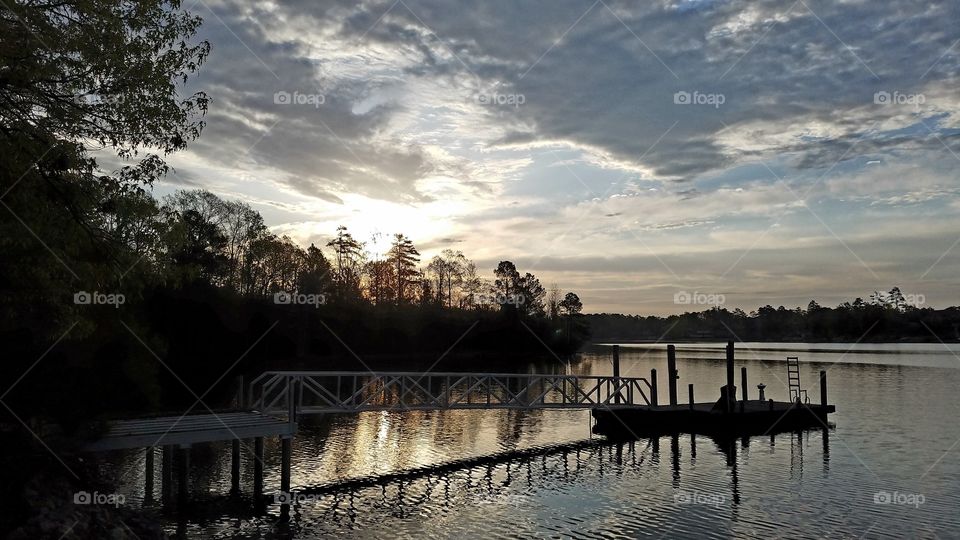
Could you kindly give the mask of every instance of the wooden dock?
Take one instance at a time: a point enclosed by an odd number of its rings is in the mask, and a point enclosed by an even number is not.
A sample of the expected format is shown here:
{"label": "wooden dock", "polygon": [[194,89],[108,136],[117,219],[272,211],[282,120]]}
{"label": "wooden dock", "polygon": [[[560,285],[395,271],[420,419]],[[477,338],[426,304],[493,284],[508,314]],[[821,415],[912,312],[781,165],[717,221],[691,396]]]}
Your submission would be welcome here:
{"label": "wooden dock", "polygon": [[[726,350],[726,384],[720,387],[719,398],[716,402],[696,403],[692,384],[688,385],[688,403],[678,404],[677,389],[676,348],[670,344],[667,349],[667,375],[669,404],[658,405],[656,370],[651,370],[651,405],[615,405],[592,408],[592,415],[595,421],[593,432],[613,438],[631,438],[681,433],[701,434],[715,436],[742,435],[757,435],[815,427],[828,427],[827,420],[829,414],[836,411],[836,406],[828,404],[826,371],[819,371],[820,404],[810,404],[806,389],[801,388],[799,361],[795,356],[787,359],[787,382],[791,401],[764,400],[764,385],[757,385],[760,399],[750,400],[748,396],[747,368],[741,367],[740,399],[737,399],[737,388],[734,384],[734,343],[729,341]],[[613,345],[614,375],[619,374],[619,346]]]}
{"label": "wooden dock", "polygon": [[[190,453],[192,445],[222,441],[232,441],[231,492],[238,493],[240,489],[241,440],[253,439],[254,484],[253,489],[254,499],[261,500],[263,492],[264,437],[278,436],[281,442],[281,491],[289,492],[291,471],[291,442],[297,430],[295,411],[291,402],[287,419],[283,419],[256,411],[229,411],[220,413],[126,419],[111,422],[105,434],[85,446],[84,450],[94,452],[139,448],[145,448],[146,463],[145,486],[146,498],[151,499],[153,494],[154,458],[156,447],[162,447],[161,489],[164,502],[171,502],[175,471],[178,496],[181,505],[186,504],[189,498]],[[289,512],[289,504],[281,504],[281,512],[285,517]]]}
{"label": "wooden dock", "polygon": [[101,451],[174,445],[182,447],[200,443],[271,436],[294,436],[297,425],[284,420],[253,411],[223,412],[222,413],[120,420],[110,423],[108,432],[101,438],[85,446],[86,451]]}
{"label": "wooden dock", "polygon": [[623,438],[680,433],[688,433],[710,435],[758,435],[814,427],[824,427],[827,422],[827,414],[835,412],[835,405],[822,405],[791,402],[777,402],[753,400],[744,402],[739,400],[733,412],[716,411],[716,403],[702,403],[652,406],[646,407],[615,407],[593,409],[592,414],[595,421],[594,432],[613,438]]}

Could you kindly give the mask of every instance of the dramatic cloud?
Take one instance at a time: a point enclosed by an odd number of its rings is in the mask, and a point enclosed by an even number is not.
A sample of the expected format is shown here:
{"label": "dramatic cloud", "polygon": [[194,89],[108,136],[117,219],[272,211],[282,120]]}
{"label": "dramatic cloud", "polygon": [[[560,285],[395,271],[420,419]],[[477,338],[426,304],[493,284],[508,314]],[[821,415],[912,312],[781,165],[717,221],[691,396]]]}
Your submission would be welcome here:
{"label": "dramatic cloud", "polygon": [[445,0],[362,1],[198,4],[214,52],[195,84],[214,98],[203,138],[172,160],[179,173],[158,191],[200,185],[258,206],[274,229],[305,242],[321,242],[342,222],[361,236],[403,231],[426,252],[454,246],[489,266],[508,256],[581,295],[588,310],[675,311],[669,300],[679,288],[721,290],[743,307],[868,294],[873,288],[914,287],[935,304],[955,303],[960,249],[953,253],[960,216],[958,165],[960,47],[956,28],[960,7],[957,3],[682,0],[648,3],[605,0],[455,4]]}

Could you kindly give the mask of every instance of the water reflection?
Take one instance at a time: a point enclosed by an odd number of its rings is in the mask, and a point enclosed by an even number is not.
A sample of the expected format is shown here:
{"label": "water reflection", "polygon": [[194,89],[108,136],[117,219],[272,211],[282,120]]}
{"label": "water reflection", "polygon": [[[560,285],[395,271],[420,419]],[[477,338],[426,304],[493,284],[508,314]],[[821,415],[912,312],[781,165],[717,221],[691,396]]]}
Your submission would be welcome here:
{"label": "water reflection", "polygon": [[[198,504],[190,512],[170,512],[168,532],[181,538],[308,538],[336,536],[440,538],[473,535],[482,530],[485,537],[606,536],[728,537],[793,536],[885,537],[950,536],[960,525],[960,465],[949,450],[960,436],[960,427],[947,420],[957,413],[953,396],[960,379],[957,369],[892,365],[816,363],[816,358],[803,357],[804,380],[814,380],[818,369],[831,369],[831,400],[837,402],[836,429],[720,440],[706,436],[676,435],[613,444],[590,438],[590,417],[586,411],[472,411],[372,413],[307,418],[294,442],[293,487],[308,499],[296,505],[289,524],[278,524],[279,509],[270,496],[259,508],[252,499],[252,444],[244,447],[240,494],[230,497],[230,444],[196,446],[191,480]],[[143,453],[118,453],[104,467],[105,474],[116,474],[129,501],[161,509],[160,502],[145,500]],[[680,386],[695,382],[700,396],[717,387],[723,372],[719,358],[693,358],[678,346]],[[786,368],[763,359],[745,361],[753,381],[768,384],[768,397],[786,397],[777,380]],[[643,374],[664,364],[663,352],[621,351],[624,376]],[[918,508],[876,505],[874,493],[898,490],[925,494],[927,502]],[[265,493],[271,496],[279,485],[279,444],[266,440]],[[573,369],[582,374],[609,374],[609,357],[599,352],[584,354]]]}

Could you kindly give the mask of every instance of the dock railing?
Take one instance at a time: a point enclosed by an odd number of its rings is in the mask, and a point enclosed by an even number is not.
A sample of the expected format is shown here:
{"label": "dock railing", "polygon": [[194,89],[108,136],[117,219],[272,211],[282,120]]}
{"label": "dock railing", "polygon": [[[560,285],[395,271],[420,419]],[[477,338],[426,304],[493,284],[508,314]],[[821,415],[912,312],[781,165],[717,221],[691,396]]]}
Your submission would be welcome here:
{"label": "dock railing", "polygon": [[339,412],[468,409],[573,409],[603,406],[650,405],[651,384],[643,378],[554,374],[483,373],[351,372],[303,371],[268,371],[251,381],[247,395],[249,408],[266,412],[288,411],[290,415]]}

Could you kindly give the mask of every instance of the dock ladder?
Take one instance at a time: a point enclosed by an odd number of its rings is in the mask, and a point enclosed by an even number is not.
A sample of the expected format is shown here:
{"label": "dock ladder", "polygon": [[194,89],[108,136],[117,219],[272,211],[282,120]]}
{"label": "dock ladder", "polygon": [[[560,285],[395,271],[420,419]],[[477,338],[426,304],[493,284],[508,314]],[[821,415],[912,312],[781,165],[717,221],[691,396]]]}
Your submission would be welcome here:
{"label": "dock ladder", "polygon": [[799,401],[802,394],[804,403],[809,403],[809,398],[805,389],[801,389],[800,384],[800,377],[799,358],[794,356],[788,356],[787,360],[788,382],[790,401]]}

